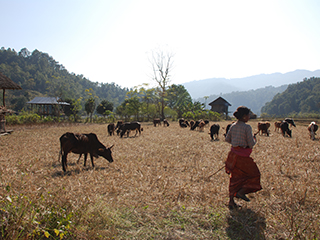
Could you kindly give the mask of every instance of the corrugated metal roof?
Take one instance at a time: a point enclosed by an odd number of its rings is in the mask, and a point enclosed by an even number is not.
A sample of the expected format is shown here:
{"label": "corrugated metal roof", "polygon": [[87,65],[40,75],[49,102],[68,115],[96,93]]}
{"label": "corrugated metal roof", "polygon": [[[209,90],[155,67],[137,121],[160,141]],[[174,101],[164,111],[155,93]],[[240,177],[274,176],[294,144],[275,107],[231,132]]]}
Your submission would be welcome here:
{"label": "corrugated metal roof", "polygon": [[57,101],[57,98],[55,97],[35,97],[34,99],[26,103],[28,104],[45,105],[70,105],[69,103]]}
{"label": "corrugated metal roof", "polygon": [[231,106],[231,104],[224,99],[225,98],[219,97],[217,99],[208,104],[208,105],[212,106],[213,105],[222,105],[220,104],[224,105],[227,105]]}

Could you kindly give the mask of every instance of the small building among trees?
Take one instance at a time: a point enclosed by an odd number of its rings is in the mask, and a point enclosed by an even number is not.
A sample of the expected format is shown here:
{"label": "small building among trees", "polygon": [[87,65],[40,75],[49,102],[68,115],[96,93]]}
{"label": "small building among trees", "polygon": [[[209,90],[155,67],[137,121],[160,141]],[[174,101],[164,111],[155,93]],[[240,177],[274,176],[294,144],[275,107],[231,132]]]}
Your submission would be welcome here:
{"label": "small building among trees", "polygon": [[35,97],[34,99],[28,102],[27,103],[27,104],[31,104],[31,110],[33,110],[40,115],[45,116],[60,116],[61,112],[63,112],[62,110],[62,106],[66,105],[70,105],[70,104],[66,102],[62,102],[59,98],[55,97]]}
{"label": "small building among trees", "polygon": [[221,114],[225,114],[226,117],[228,117],[228,112],[229,114],[228,107],[232,105],[224,99],[225,98],[219,97],[217,99],[208,104],[209,105],[211,106],[211,111],[217,112]]}

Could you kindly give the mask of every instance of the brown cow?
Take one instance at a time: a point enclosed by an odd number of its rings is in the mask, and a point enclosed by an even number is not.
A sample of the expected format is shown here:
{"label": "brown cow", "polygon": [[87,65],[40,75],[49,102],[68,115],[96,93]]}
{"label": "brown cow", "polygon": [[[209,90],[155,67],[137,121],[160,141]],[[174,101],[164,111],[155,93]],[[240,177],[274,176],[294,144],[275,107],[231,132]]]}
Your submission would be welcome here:
{"label": "brown cow", "polygon": [[84,166],[86,166],[87,155],[89,152],[93,168],[94,166],[93,156],[97,157],[101,156],[108,160],[111,164],[113,161],[111,149],[113,145],[111,147],[107,148],[99,141],[95,133],[86,134],[82,134],[67,132],[60,137],[60,155],[62,155],[62,168],[65,173],[67,166],[67,157],[68,153],[72,152],[73,153],[80,154],[80,158],[83,153],[84,155]]}
{"label": "brown cow", "polygon": [[201,120],[202,121],[199,121],[198,127],[200,132],[203,132],[204,130],[205,124],[206,126],[205,121]]}
{"label": "brown cow", "polygon": [[256,134],[260,133],[259,134],[259,135],[263,134],[267,134],[265,135],[269,136],[269,130],[268,130],[270,126],[270,122],[258,122],[258,130]]}
{"label": "brown cow", "polygon": [[161,126],[161,122],[160,118],[157,118],[153,119],[154,128],[155,127],[158,125]]}
{"label": "brown cow", "polygon": [[316,122],[311,122],[308,127],[307,129],[308,129],[310,136],[311,139],[314,140],[315,140],[316,131],[318,130],[318,124],[317,126]]}
{"label": "brown cow", "polygon": [[274,124],[275,127],[275,131],[279,132],[280,128],[281,130],[280,126],[282,122],[283,121],[276,121]]}

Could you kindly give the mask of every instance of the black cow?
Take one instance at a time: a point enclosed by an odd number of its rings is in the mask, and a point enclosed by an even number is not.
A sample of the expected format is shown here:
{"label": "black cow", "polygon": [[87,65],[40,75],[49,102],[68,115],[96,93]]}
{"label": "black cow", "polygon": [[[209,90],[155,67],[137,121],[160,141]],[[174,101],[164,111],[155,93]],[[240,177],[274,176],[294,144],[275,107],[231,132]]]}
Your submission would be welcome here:
{"label": "black cow", "polygon": [[218,139],[220,126],[219,124],[213,124],[210,128],[210,132],[209,132],[211,139],[212,140],[216,140]]}
{"label": "black cow", "polygon": [[91,160],[92,166],[93,168],[94,166],[93,156],[97,157],[101,156],[108,160],[111,164],[113,161],[111,149],[113,145],[107,149],[98,139],[96,134],[92,133],[86,134],[82,134],[67,132],[60,137],[60,155],[62,155],[62,168],[65,173],[67,166],[67,157],[68,153],[72,152],[73,153],[80,154],[80,158],[83,153],[84,155],[84,166],[86,166],[87,155],[89,152]]}
{"label": "black cow", "polygon": [[283,121],[285,121],[295,127],[296,127],[296,126],[293,119],[289,118],[287,118]]}
{"label": "black cow", "polygon": [[185,127],[189,126],[189,123],[182,118],[180,119],[179,120],[179,126],[183,128],[187,128]]}
{"label": "black cow", "polygon": [[120,127],[124,122],[121,120],[120,119],[117,123],[116,127],[115,128],[116,131],[118,136],[119,136],[120,132]]}
{"label": "black cow", "polygon": [[193,123],[195,124],[191,124],[190,130],[195,130],[198,126],[199,128],[199,124],[204,121],[202,120],[198,120]]}
{"label": "black cow", "polygon": [[120,137],[122,138],[125,133],[127,133],[127,137],[129,137],[129,132],[132,131],[136,130],[136,132],[135,137],[139,131],[139,136],[141,133],[142,130],[143,132],[143,128],[141,128],[141,124],[138,122],[125,122],[124,124],[120,126]]}
{"label": "black cow", "polygon": [[163,122],[163,126],[169,126],[170,125],[168,121],[166,120],[168,119],[164,119]]}
{"label": "black cow", "polygon": [[231,126],[234,122],[233,122],[229,124],[228,124],[226,128],[226,132],[227,133],[223,134],[225,138]]}
{"label": "black cow", "polygon": [[114,123],[110,123],[107,127],[109,135],[111,136],[114,135],[115,129],[115,124]]}
{"label": "black cow", "polygon": [[281,131],[283,136],[284,136],[285,138],[286,134],[290,137],[292,137],[292,132],[289,128],[289,123],[287,121],[283,121],[280,125]]}

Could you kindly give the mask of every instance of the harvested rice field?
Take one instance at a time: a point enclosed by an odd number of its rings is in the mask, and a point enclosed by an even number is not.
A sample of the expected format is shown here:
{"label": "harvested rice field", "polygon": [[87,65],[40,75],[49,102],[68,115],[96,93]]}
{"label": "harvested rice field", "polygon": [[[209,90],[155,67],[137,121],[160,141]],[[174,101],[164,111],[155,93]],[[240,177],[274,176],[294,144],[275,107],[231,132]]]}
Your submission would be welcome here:
{"label": "harvested rice field", "polygon": [[[252,155],[260,170],[262,190],[248,195],[250,202],[236,200],[242,207],[238,210],[229,210],[227,206],[229,177],[222,168],[230,147],[224,140],[223,134],[228,122],[218,122],[221,127],[218,141],[210,141],[208,125],[203,132],[180,128],[177,122],[171,122],[169,127],[154,127],[152,123],[142,123],[143,130],[140,136],[131,132],[129,137],[107,136],[107,125],[91,124],[62,124],[43,126],[18,126],[8,127],[14,130],[12,134],[0,137],[0,219],[1,239],[320,239],[320,234],[320,146],[319,139],[312,141],[309,137],[306,123],[298,122],[296,128],[292,127],[292,138],[284,137],[274,130],[273,121],[270,128],[270,136],[258,135]],[[85,168],[83,165],[83,156],[77,165],[78,154],[69,153],[68,158],[68,170],[64,174],[59,157],[60,146],[59,137],[66,132],[96,133],[100,141],[108,147],[114,144],[112,149],[114,162],[110,163],[102,157],[95,159],[95,169],[88,160]],[[257,121],[250,121],[254,132],[257,131]]]}

